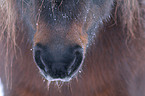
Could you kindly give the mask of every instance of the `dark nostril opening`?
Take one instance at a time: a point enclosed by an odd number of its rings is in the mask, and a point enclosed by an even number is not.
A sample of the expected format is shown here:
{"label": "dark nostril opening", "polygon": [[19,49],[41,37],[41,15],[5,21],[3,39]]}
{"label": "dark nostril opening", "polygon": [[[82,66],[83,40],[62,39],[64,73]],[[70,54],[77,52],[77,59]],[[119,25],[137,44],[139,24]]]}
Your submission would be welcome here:
{"label": "dark nostril opening", "polygon": [[34,59],[36,63],[40,68],[44,70],[45,67],[42,62],[41,59],[42,49],[43,51],[42,46],[41,44],[36,44],[36,47],[35,45],[33,52],[34,50],[33,55],[34,53]]}
{"label": "dark nostril opening", "polygon": [[69,67],[68,72],[69,70],[69,75],[72,75],[79,67],[80,66],[83,59],[83,49],[78,45],[77,45],[73,48],[74,60]]}
{"label": "dark nostril opening", "polygon": [[40,56],[41,52],[39,51],[35,51],[35,53],[34,58],[37,65],[42,69],[44,69],[45,68],[41,61]]}

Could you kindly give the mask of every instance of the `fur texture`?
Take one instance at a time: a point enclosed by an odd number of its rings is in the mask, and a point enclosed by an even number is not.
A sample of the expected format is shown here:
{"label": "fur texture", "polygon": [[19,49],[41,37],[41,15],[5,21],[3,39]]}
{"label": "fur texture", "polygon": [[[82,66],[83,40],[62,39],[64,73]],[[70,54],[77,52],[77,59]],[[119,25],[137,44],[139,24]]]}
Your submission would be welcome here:
{"label": "fur texture", "polygon": [[[144,0],[115,0],[111,3],[112,5],[111,9],[104,9],[106,13],[98,13],[102,18],[102,24],[99,23],[97,30],[94,30],[96,35],[93,42],[86,47],[86,55],[83,66],[82,65],[83,72],[75,78],[68,83],[64,83],[58,82],[58,85],[54,82],[51,83],[48,89],[48,82],[43,79],[39,72],[39,71],[34,63],[31,49],[33,44],[48,35],[44,35],[39,39],[34,36],[38,31],[42,29],[46,32],[46,20],[45,16],[48,17],[43,10],[42,7],[46,0],[37,0],[39,2],[35,2],[36,0],[0,0],[0,61],[0,75],[1,79],[4,84],[4,88],[5,96],[145,96],[145,91],[144,93],[145,85],[145,53],[145,45],[144,20]],[[59,11],[55,10],[56,5],[65,13],[69,14],[65,8],[68,6],[63,6],[67,0],[55,0],[51,0],[53,12],[57,13]],[[88,0],[83,0],[80,2],[81,6],[75,6],[77,0],[67,1],[73,2],[70,8],[70,11],[72,7],[78,8],[72,14],[76,14],[83,11],[87,1]],[[73,29],[75,26],[79,30],[78,26],[81,26],[77,22],[81,22],[82,18],[75,18],[78,20],[74,24]],[[86,36],[82,36],[83,44],[88,44]],[[77,41],[77,39],[72,38],[73,31],[70,36],[68,41]],[[91,23],[95,21],[93,21],[92,18],[86,26],[87,29]],[[47,44],[48,39],[44,39],[44,44]],[[97,1],[99,0],[92,0],[92,2],[98,4]],[[49,24],[47,26],[54,25],[48,20]],[[60,20],[59,15],[55,18]],[[74,18],[80,16],[73,16],[72,21]],[[66,24],[61,22],[57,22],[61,24]],[[60,29],[65,27],[59,26]],[[109,0],[105,1],[109,4]],[[100,1],[99,5],[103,4]],[[103,8],[106,8],[104,4]],[[91,11],[94,11],[92,7]],[[85,14],[86,10],[85,12],[81,14]]]}

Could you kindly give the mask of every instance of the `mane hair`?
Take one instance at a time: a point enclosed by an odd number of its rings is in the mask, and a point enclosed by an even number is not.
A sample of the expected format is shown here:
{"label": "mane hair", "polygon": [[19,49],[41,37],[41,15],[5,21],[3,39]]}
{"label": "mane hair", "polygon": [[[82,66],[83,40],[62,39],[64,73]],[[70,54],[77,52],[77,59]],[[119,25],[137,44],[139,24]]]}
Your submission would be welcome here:
{"label": "mane hair", "polygon": [[[36,2],[32,0],[0,0],[0,46],[2,46],[2,50],[0,56],[4,58],[5,75],[7,80],[8,86],[11,86],[12,71],[13,61],[19,58],[17,57],[18,53],[21,56],[19,53],[22,49],[20,47],[22,41],[23,43],[24,38],[29,38],[27,37],[22,37],[24,36],[19,37],[21,33],[22,34],[25,35],[29,34],[25,29],[29,29],[29,25],[28,27],[27,24],[30,25],[36,30],[36,25],[39,15],[37,12],[36,14],[32,11],[36,11],[34,5],[35,7]],[[144,17],[145,11],[145,5],[144,7],[145,1],[143,0],[115,0],[113,8],[111,13],[111,17],[106,23],[106,20],[103,21],[104,25],[102,26],[107,26],[107,28],[112,28],[115,26],[119,26],[121,31],[124,36],[121,35],[121,38],[125,38],[126,46],[130,45],[130,43],[134,43],[137,45],[142,46],[140,45],[145,43],[143,43],[144,31],[144,25],[145,15]],[[112,38],[106,36],[106,40],[111,40],[107,42],[110,43]],[[31,44],[33,43],[28,40],[26,45],[33,45]],[[103,36],[98,35],[98,39],[104,39]],[[28,13],[30,17],[27,19],[26,13]],[[101,27],[98,29],[102,31],[104,27]],[[53,3],[57,0],[51,0],[52,4]],[[97,49],[95,46],[93,50]],[[36,18],[33,21],[32,18]],[[140,44],[137,43],[140,41]],[[31,20],[30,21],[30,22],[27,21]],[[135,41],[138,40],[138,42]],[[139,39],[141,38],[142,40]]]}
{"label": "mane hair", "polygon": [[135,0],[120,0],[120,2],[116,4],[118,5],[116,6],[120,6],[119,9],[118,14],[117,12],[120,21],[121,21],[123,28],[124,32],[129,32],[127,33],[128,35],[129,36],[133,38],[136,38],[136,31],[138,35],[138,32],[142,32],[144,30],[142,30],[144,19],[143,20],[144,11],[143,6],[141,2],[140,0],[140,2]]}
{"label": "mane hair", "polygon": [[[20,44],[22,42],[24,38],[23,37],[26,33],[24,29],[26,23],[27,25],[25,17],[23,12],[27,13],[26,12],[26,10],[36,11],[33,9],[35,8],[30,6],[33,5],[34,5],[35,2],[28,1],[22,0],[17,1],[15,0],[0,0],[0,33],[0,45],[3,46],[0,56],[3,57],[5,68],[5,74],[7,82],[7,88],[12,79],[12,68],[14,59],[16,59],[19,52],[20,55],[21,53],[21,49],[19,47],[17,39],[18,40],[20,38],[22,39],[20,40],[19,41]],[[18,36],[20,36],[20,34],[22,34],[22,38]],[[10,83],[10,89],[12,85]],[[33,13],[32,17],[34,15]],[[24,5],[25,3],[25,7]]]}

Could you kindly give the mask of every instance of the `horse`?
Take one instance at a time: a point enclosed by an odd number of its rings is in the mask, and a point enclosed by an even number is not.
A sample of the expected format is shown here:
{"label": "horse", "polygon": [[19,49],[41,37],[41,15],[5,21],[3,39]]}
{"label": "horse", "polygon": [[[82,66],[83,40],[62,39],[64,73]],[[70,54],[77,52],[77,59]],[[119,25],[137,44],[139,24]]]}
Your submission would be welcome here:
{"label": "horse", "polygon": [[1,82],[3,85],[5,96],[145,96],[145,91],[144,93],[145,85],[145,39],[144,26],[145,0],[0,0],[0,48],[1,52],[0,57],[0,74]]}

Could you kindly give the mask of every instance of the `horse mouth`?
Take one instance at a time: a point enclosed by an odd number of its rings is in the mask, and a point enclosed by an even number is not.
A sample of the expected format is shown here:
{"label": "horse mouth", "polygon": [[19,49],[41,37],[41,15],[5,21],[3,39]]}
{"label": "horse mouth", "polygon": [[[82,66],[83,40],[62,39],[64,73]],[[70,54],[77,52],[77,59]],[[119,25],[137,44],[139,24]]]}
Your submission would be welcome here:
{"label": "horse mouth", "polygon": [[[67,70],[63,72],[61,71],[56,73],[51,70],[50,70],[52,66],[46,66],[45,61],[42,59],[40,54],[42,53],[40,51],[36,51],[35,53],[34,51],[34,58],[36,65],[37,63],[37,67],[38,67],[41,74],[46,80],[51,81],[57,81],[68,82],[74,78],[77,74],[81,72],[80,70],[81,70],[82,65],[84,58],[84,54],[83,56],[82,52],[80,52],[76,51],[75,53],[75,57],[67,69],[64,70]],[[54,76],[53,74],[58,74]]]}

